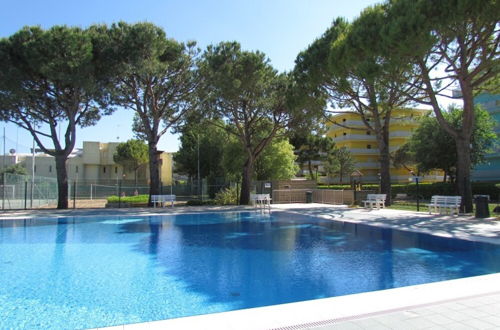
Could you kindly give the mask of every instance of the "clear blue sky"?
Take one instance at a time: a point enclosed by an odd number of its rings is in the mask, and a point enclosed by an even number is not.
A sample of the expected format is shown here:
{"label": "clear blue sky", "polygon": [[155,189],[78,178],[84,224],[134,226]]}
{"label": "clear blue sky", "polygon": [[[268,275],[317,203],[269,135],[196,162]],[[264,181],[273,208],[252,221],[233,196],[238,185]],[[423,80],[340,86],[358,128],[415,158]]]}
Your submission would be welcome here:
{"label": "clear blue sky", "polygon": [[[0,13],[0,37],[7,37],[26,25],[40,25],[46,29],[54,25],[65,25],[85,27],[97,23],[109,24],[121,20],[131,23],[142,21],[148,21],[163,27],[168,36],[179,41],[196,40],[201,49],[205,49],[207,45],[225,41],[239,41],[245,50],[260,50],[269,57],[273,66],[281,71],[292,70],[296,55],[327,29],[335,17],[341,16],[351,19],[357,16],[363,8],[381,1],[367,0],[193,0],[144,0],[140,1],[124,0],[120,1],[114,0],[26,0],[22,1],[4,1]],[[121,142],[134,137],[131,130],[132,112],[120,110],[111,116],[103,118],[96,126],[78,130],[76,147],[81,147],[83,141]],[[2,124],[6,129],[6,150],[17,147],[18,152],[28,152],[32,142],[31,135],[12,124]],[[176,151],[178,147],[178,140],[176,136],[168,134],[160,140],[159,149],[167,151]]]}

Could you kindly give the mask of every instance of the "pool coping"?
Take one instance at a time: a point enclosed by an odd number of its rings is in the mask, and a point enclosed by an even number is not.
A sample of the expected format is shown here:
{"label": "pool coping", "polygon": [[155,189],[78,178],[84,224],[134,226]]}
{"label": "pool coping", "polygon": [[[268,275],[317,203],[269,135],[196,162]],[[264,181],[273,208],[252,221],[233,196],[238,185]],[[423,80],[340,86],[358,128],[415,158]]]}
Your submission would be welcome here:
{"label": "pool coping", "polygon": [[[223,330],[244,329],[271,329],[276,330],[305,329],[321,326],[334,325],[338,323],[422,307],[430,307],[449,302],[478,297],[483,297],[495,294],[500,294],[500,274],[492,274],[404,287],[349,295],[276,305],[209,314],[117,326],[97,329],[121,329],[125,330],[138,329],[218,329]],[[490,288],[497,288],[493,292]]]}
{"label": "pool coping", "polygon": [[[104,329],[138,329],[142,328],[155,329],[173,328],[178,329],[274,329],[278,330],[306,328],[333,325],[339,322],[367,317],[424,306],[430,306],[457,300],[500,293],[500,291],[492,291],[491,288],[500,288],[500,273],[370,292],[284,304],[194,316],[109,327]],[[319,204],[279,204],[272,207],[272,212],[287,212],[312,216],[324,219],[407,231],[495,244],[500,244],[500,221],[495,218],[479,220],[466,216],[455,217],[443,215],[428,215],[423,212],[392,210],[381,210],[351,209],[344,206]],[[141,209],[133,208],[114,210],[92,210],[29,212],[23,211],[0,215],[0,220],[28,219],[76,216],[80,217],[105,215],[112,216],[128,215],[143,216],[196,213],[256,211],[254,207],[180,207],[171,209]],[[437,229],[433,227],[433,220],[436,227],[443,222],[457,225],[449,230]],[[405,219],[418,219],[409,226],[405,223]],[[402,220],[394,219],[397,214]]]}

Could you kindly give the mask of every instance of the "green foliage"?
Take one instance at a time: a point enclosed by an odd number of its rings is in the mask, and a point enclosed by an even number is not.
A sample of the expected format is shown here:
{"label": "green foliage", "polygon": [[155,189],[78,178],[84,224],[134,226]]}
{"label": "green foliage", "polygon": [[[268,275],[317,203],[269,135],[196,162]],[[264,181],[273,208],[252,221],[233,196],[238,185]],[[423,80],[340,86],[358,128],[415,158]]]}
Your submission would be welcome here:
{"label": "green foliage", "polygon": [[26,169],[20,164],[15,164],[5,167],[6,168],[1,171],[0,170],[0,174],[7,173],[7,174],[22,175],[26,175],[28,174]]}
{"label": "green foliage", "polygon": [[295,147],[296,148],[297,160],[301,165],[306,164],[308,165],[309,175],[313,181],[317,179],[313,170],[312,165],[312,161],[317,160],[323,160],[328,159],[333,151],[335,145],[333,141],[330,137],[325,137],[308,133],[310,134],[304,135],[294,135],[292,140]]}
{"label": "green foliage", "polygon": [[[91,31],[76,27],[58,26],[45,30],[37,26],[24,28],[9,37],[0,40],[0,115],[0,119],[11,122],[29,131],[33,136],[39,147],[46,153],[55,157],[59,164],[57,173],[58,187],[58,208],[68,208],[68,198],[67,174],[63,165],[74,148],[76,140],[76,128],[94,125],[102,116],[110,114],[113,110],[111,106],[109,89],[110,71],[106,70],[110,63],[108,58],[98,56],[99,46],[95,43]],[[44,139],[48,140],[53,145],[47,145]]]}
{"label": "green foliage", "polygon": [[[426,173],[434,169],[440,169],[453,177],[456,173],[457,154],[453,137],[448,134],[438,122],[434,116],[427,116],[421,119],[420,126],[416,129],[407,145],[403,150],[407,151],[408,158],[413,159],[421,172]],[[493,130],[494,124],[488,112],[476,106],[475,113],[476,118],[471,141],[471,167],[480,164],[486,159],[484,157],[487,153],[492,151],[497,137]],[[462,109],[451,107],[448,112],[443,114],[450,126],[456,129],[460,129],[462,120]]]}
{"label": "green foliage", "polygon": [[[289,143],[287,139],[275,139],[268,145],[264,149],[259,157],[255,162],[254,171],[253,175],[256,180],[285,180],[294,177],[298,170],[298,166],[294,163],[296,158],[293,146]],[[222,165],[227,179],[231,181],[238,181],[241,177],[241,170],[245,162],[246,154],[242,149],[241,144],[234,136],[230,136],[226,141],[224,145],[224,152]]]}
{"label": "green foliage", "polygon": [[342,147],[340,148],[334,148],[332,152],[327,156],[326,163],[326,170],[328,177],[335,176],[339,177],[340,184],[342,184],[344,178],[350,178],[351,173],[355,170],[355,163],[353,158],[348,148],[346,147]]}
{"label": "green foliage", "polygon": [[108,28],[104,26],[95,29],[96,38],[102,45],[102,50],[99,55],[113,60],[111,65],[114,73],[112,99],[114,103],[135,112],[134,122],[132,127],[138,138],[147,142],[149,148],[150,184],[150,192],[154,194],[159,192],[160,181],[158,167],[157,144],[161,137],[170,129],[174,129],[185,120],[186,114],[193,109],[195,90],[199,81],[195,68],[195,57],[199,54],[194,42],[185,44],[167,38],[165,32],[159,27],[149,23],[128,24],[123,21],[112,25]]}
{"label": "green foliage", "polygon": [[124,196],[120,198],[116,195],[108,196],[107,199],[108,202],[120,202],[118,201],[125,203],[147,203],[149,198],[149,194],[141,194],[143,195],[129,196]]}
{"label": "green foliage", "polygon": [[198,206],[211,205],[215,205],[215,202],[212,200],[202,200],[204,201],[198,200],[188,200],[186,203],[187,206]]}
{"label": "green foliage", "polygon": [[234,187],[229,187],[218,192],[215,196],[214,200],[215,204],[220,205],[233,205],[238,204],[237,195],[237,191],[236,187],[232,186]]}
{"label": "green foliage", "polygon": [[[331,26],[324,34],[297,57],[294,73],[299,85],[308,92],[309,97],[321,95],[320,99],[327,101],[332,107],[350,111],[358,115],[368,131],[376,137],[380,157],[381,191],[390,195],[391,184],[390,171],[389,137],[390,123],[393,114],[393,110],[407,106],[415,99],[420,97],[417,89],[411,85],[417,80],[412,65],[389,52],[382,52],[383,48],[379,47],[378,41],[382,39],[382,33],[385,20],[385,5],[378,5],[368,8],[351,24],[340,18],[336,19]],[[348,128],[353,128],[334,121],[333,124]]]}
{"label": "green foliage", "polygon": [[[419,183],[419,195],[421,199],[430,200],[433,195],[455,195],[457,194],[455,185],[451,183],[435,182],[437,183]],[[497,199],[500,193],[500,184],[495,185],[494,183],[482,183],[474,182],[472,184],[473,194],[489,195],[492,200]],[[412,199],[416,198],[416,183],[410,184],[393,184],[391,191],[394,198],[398,194],[406,194]],[[348,185],[319,185],[317,189],[325,189],[346,190],[353,189]],[[362,184],[363,190],[370,190],[374,191],[378,190],[379,185],[375,184]]]}
{"label": "green foliage", "polygon": [[198,173],[198,159],[200,166],[200,176],[203,178],[209,178],[209,182],[216,178],[224,177],[225,173],[223,165],[224,150],[229,136],[223,127],[224,123],[218,120],[218,125],[211,124],[210,122],[194,117],[187,120],[186,124],[180,129],[180,146],[179,150],[174,156],[176,172],[186,174],[192,177],[197,177]]}
{"label": "green foliage", "polygon": [[284,74],[278,74],[263,53],[257,52],[242,51],[240,45],[235,42],[226,42],[207,48],[199,65],[203,83],[199,97],[203,101],[202,108],[206,110],[209,117],[213,119],[225,119],[231,124],[224,127],[228,132],[236,137],[245,153],[245,160],[241,169],[242,176],[241,199],[241,204],[248,204],[249,200],[253,169],[256,160],[271,141],[295,120],[304,115],[303,111],[292,112],[287,103],[287,98],[291,84],[289,77]]}
{"label": "green foliage", "polygon": [[120,143],[117,147],[113,157],[114,162],[122,166],[126,169],[134,171],[136,185],[137,183],[137,171],[140,167],[148,162],[149,158],[148,147],[143,141],[131,139],[124,143]]}
{"label": "green foliage", "polygon": [[[468,213],[472,210],[472,191],[470,177],[471,162],[470,143],[475,119],[474,108],[474,95],[485,90],[493,90],[491,84],[500,75],[500,61],[499,54],[500,33],[498,26],[498,12],[500,12],[500,3],[496,0],[442,0],[438,1],[428,0],[393,0],[388,3],[385,22],[381,38],[385,53],[390,53],[416,67],[417,82],[407,86],[416,87],[426,96],[416,101],[432,107],[439,123],[454,140],[457,156],[456,166],[458,191],[462,197],[462,203]],[[460,89],[463,106],[461,125],[459,129],[454,128],[444,117],[439,101],[439,96],[446,95],[454,85]]]}
{"label": "green foliage", "polygon": [[260,157],[256,160],[255,169],[256,180],[287,180],[293,178],[299,169],[295,162],[296,156],[294,153],[294,148],[287,139],[282,139],[278,140],[273,140],[263,151]]}

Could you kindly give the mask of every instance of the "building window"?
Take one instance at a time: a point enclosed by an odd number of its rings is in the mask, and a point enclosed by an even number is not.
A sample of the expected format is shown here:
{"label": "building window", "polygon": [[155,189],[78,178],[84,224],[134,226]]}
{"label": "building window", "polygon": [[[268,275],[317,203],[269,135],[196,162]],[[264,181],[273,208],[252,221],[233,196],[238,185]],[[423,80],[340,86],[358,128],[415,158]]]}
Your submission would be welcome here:
{"label": "building window", "polygon": [[106,173],[106,168],[107,167],[103,166],[103,173]]}
{"label": "building window", "polygon": [[49,165],[49,173],[53,172],[52,171],[52,165]]}
{"label": "building window", "polygon": [[78,173],[79,169],[77,165],[75,168],[75,173]]}
{"label": "building window", "polygon": [[115,174],[119,173],[118,172],[118,167],[115,167]]}
{"label": "building window", "polygon": [[34,165],[34,171],[36,174],[36,165]]}
{"label": "building window", "polygon": [[372,148],[370,144],[368,144],[367,147],[367,149],[371,149]]}

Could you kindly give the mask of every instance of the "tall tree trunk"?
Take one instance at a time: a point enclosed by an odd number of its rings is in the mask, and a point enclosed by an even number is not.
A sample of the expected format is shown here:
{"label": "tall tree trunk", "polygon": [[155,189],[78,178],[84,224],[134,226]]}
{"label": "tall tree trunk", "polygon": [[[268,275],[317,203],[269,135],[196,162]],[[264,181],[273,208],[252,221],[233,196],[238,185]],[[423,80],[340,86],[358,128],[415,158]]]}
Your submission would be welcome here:
{"label": "tall tree trunk", "polygon": [[249,205],[250,203],[250,192],[252,185],[252,179],[254,163],[252,158],[250,156],[245,163],[243,168],[242,177],[242,181],[240,197],[240,202],[239,200],[240,205]]}
{"label": "tall tree trunk", "polygon": [[461,137],[456,140],[457,154],[456,184],[460,196],[462,196],[462,201],[461,208],[464,212],[469,213],[473,211],[472,200],[472,188],[470,180],[471,165],[470,152],[470,140]]}
{"label": "tall tree trunk", "polygon": [[67,171],[66,167],[67,155],[59,155],[55,154],[56,170],[57,176],[58,196],[58,200],[57,209],[68,209],[68,178]]}
{"label": "tall tree trunk", "polygon": [[314,180],[314,174],[312,168],[312,161],[310,160],[308,160],[308,165],[309,175],[311,180]]}
{"label": "tall tree trunk", "polygon": [[159,164],[157,152],[157,144],[154,142],[148,142],[149,162],[150,177],[149,194],[149,198],[148,202],[149,206],[152,206],[151,195],[156,195],[160,194],[160,185]]}
{"label": "tall tree trunk", "polygon": [[383,137],[382,141],[378,141],[380,153],[380,185],[381,193],[386,195],[386,204],[387,206],[391,205],[391,187],[390,164],[390,157],[388,139],[388,133],[387,137]]}

